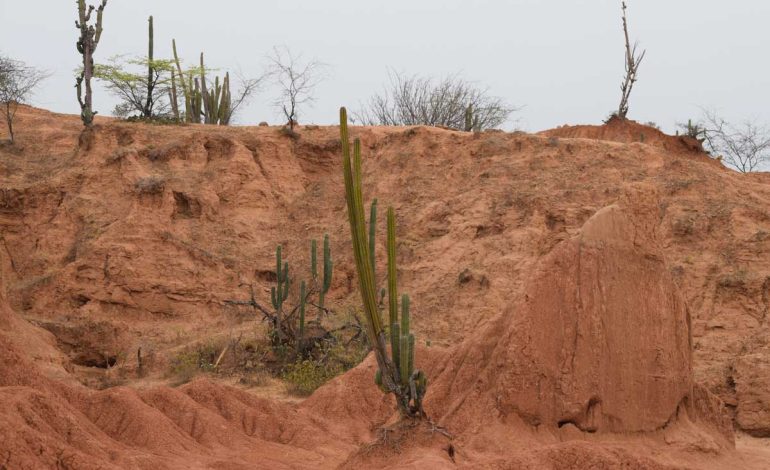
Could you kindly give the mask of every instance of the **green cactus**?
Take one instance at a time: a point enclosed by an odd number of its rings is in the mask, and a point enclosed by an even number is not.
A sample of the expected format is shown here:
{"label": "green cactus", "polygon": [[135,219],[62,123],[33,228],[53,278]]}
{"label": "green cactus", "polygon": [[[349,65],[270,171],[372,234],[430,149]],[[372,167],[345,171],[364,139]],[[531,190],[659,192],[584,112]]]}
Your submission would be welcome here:
{"label": "green cactus", "polygon": [[318,277],[317,264],[317,242],[314,238],[311,242],[311,274],[313,281],[316,281]]}
{"label": "green cactus", "polygon": [[179,59],[175,40],[172,40],[172,49],[175,63],[177,68],[177,72],[184,97],[185,111],[185,122],[194,123],[200,123],[200,119],[202,112],[200,85],[197,78],[193,77],[193,73],[189,72],[185,74],[181,67],[181,63]]}
{"label": "green cactus", "polygon": [[298,353],[301,353],[302,349],[302,344],[304,336],[305,324],[305,316],[306,294],[306,285],[304,279],[300,284],[300,293],[299,320],[299,331],[297,343]]}
{"label": "green cactus", "polygon": [[472,104],[469,104],[466,109],[465,114],[465,124],[464,129],[467,133],[473,130],[473,111]]}
{"label": "green cactus", "polygon": [[397,282],[396,251],[395,228],[395,212],[393,208],[389,207],[387,213],[387,257],[389,309],[389,324],[393,325],[398,322],[398,305]]}
{"label": "green cactus", "polygon": [[288,297],[290,281],[289,274],[289,267],[288,262],[282,263],[282,247],[279,245],[276,249],[276,270],[277,286],[271,288],[271,298],[272,304],[275,310],[280,312],[284,302]]}
{"label": "green cactus", "polygon": [[402,297],[401,325],[401,335],[408,335],[410,332],[410,309],[409,311],[410,303],[410,299],[408,295],[404,294]]}
{"label": "green cactus", "polygon": [[154,71],[154,23],[153,16],[150,16],[148,20],[149,25],[148,40],[148,65],[147,88],[147,95],[143,115],[148,118],[152,117],[153,97],[153,93],[154,83],[153,79]]}
{"label": "green cactus", "polygon": [[400,367],[400,326],[397,322],[391,323],[390,336],[391,351],[392,361],[397,371],[398,376],[398,370]]}
{"label": "green cactus", "polygon": [[[174,59],[182,88],[185,102],[185,122],[200,123],[202,117],[205,124],[229,125],[232,115],[232,97],[230,89],[230,79],[229,72],[225,74],[224,79],[220,82],[219,76],[215,77],[213,86],[209,88],[206,77],[206,70],[203,53],[200,54],[200,64],[198,69],[186,73],[182,70],[177,51],[175,40],[171,40]],[[197,73],[197,77],[193,76],[193,72]]]}
{"label": "green cactus", "polygon": [[333,271],[333,261],[331,257],[331,251],[328,233],[324,235],[323,258],[323,278],[319,288],[319,312],[323,310],[325,297],[331,286]]}
{"label": "green cactus", "polygon": [[372,201],[370,210],[369,231],[369,253],[371,266],[373,274],[373,278],[376,285],[376,262],[375,257],[376,235],[377,204],[377,200],[376,198]]}
{"label": "green cactus", "polygon": [[169,91],[169,97],[173,115],[175,120],[178,121],[180,120],[180,115],[178,103],[178,93],[176,85],[176,74],[174,70],[171,70],[171,87]]}
{"label": "green cactus", "polygon": [[[405,294],[402,298],[402,317],[399,325],[397,306],[397,290],[395,257],[395,216],[393,208],[388,208],[388,283],[391,357],[387,353],[387,337],[378,308],[374,274],[374,256],[372,244],[373,230],[370,224],[370,232],[367,238],[362,192],[361,147],[360,140],[355,138],[351,157],[346,108],[340,108],[340,129],[342,145],[343,165],[347,207],[359,284],[359,291],[362,297],[368,337],[379,367],[374,380],[384,392],[395,394],[397,407],[402,416],[412,418],[425,418],[422,402],[427,382],[423,372],[414,370],[414,335],[410,333],[409,297]],[[376,218],[376,212],[372,211],[372,219]]]}

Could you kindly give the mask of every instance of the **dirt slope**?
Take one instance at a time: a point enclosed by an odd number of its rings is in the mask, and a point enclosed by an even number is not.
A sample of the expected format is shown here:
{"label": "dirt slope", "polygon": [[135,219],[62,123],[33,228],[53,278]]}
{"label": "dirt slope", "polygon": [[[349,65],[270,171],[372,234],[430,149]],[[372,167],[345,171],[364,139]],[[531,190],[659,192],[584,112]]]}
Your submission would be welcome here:
{"label": "dirt slope", "polygon": [[412,294],[417,337],[431,342],[418,356],[431,381],[427,405],[430,415],[454,434],[455,463],[449,458],[447,438],[425,429],[403,429],[385,445],[367,446],[390,417],[390,403],[371,386],[373,370],[369,361],[297,404],[259,398],[246,391],[202,380],[180,387],[117,387],[98,392],[79,385],[96,371],[119,361],[130,373],[137,348],[143,348],[149,370],[162,372],[173,349],[254,321],[224,306],[224,300],[246,297],[250,283],[266,299],[274,246],[281,242],[295,265],[305,263],[308,240],[330,232],[336,261],[332,298],[341,305],[357,303],[341,187],[337,128],[304,127],[296,140],[273,128],[228,128],[149,126],[101,120],[92,142],[78,148],[79,119],[26,108],[19,114],[19,148],[0,148],[0,314],[0,395],[0,420],[5,423],[0,455],[13,468],[68,465],[72,468],[327,468],[334,466],[540,468],[762,468],[770,462],[762,451],[734,451],[732,425],[756,436],[770,436],[770,409],[767,317],[770,271],[769,176],[730,173],[697,151],[697,144],[630,123],[556,129],[539,135],[494,133],[470,134],[427,128],[357,128],[365,146],[365,195],[397,207],[401,286]]}

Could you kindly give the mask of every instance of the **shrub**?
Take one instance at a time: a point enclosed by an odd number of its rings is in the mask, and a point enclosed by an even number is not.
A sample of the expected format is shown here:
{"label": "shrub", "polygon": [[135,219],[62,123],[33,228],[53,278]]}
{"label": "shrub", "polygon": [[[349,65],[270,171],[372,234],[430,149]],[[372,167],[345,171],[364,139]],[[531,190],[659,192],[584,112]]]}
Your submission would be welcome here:
{"label": "shrub", "polygon": [[289,383],[288,389],[289,393],[301,396],[306,396],[310,394],[326,382],[343,371],[339,368],[317,363],[310,360],[305,360],[288,365],[282,378]]}
{"label": "shrub", "polygon": [[165,179],[156,175],[146,177],[143,177],[137,180],[134,185],[134,188],[137,193],[141,195],[148,194],[162,194],[165,189]]}

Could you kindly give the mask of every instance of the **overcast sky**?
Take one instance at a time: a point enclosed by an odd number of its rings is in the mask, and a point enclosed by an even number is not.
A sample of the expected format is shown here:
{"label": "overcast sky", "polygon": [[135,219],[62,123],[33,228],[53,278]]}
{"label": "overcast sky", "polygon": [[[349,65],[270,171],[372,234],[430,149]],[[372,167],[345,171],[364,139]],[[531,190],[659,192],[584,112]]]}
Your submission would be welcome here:
{"label": "overcast sky", "polygon": [[[147,16],[155,15],[155,56],[171,56],[171,39],[175,37],[182,57],[192,64],[202,50],[211,66],[257,76],[264,68],[264,56],[276,45],[285,45],[298,54],[330,64],[327,78],[317,89],[317,101],[300,115],[300,123],[334,124],[339,105],[354,109],[387,82],[388,69],[437,77],[458,72],[514,104],[526,106],[518,115],[520,129],[537,131],[565,124],[597,124],[617,107],[624,62],[619,0],[390,0],[386,2],[359,0],[282,0],[266,2],[250,0],[109,0],[104,19],[104,33],[96,55],[97,63],[117,54],[146,54]],[[642,122],[653,121],[672,132],[675,123],[699,114],[699,106],[718,108],[729,120],[751,118],[770,123],[770,2],[763,0],[629,0],[630,31],[647,51],[631,101],[629,117]],[[73,72],[80,58],[76,51],[75,0],[0,0],[0,52],[53,72],[34,98],[33,104],[59,112],[80,113],[74,93]],[[270,105],[276,90],[267,87],[239,116],[238,123],[280,122],[277,111]],[[97,82],[94,108],[108,115],[116,103]]]}

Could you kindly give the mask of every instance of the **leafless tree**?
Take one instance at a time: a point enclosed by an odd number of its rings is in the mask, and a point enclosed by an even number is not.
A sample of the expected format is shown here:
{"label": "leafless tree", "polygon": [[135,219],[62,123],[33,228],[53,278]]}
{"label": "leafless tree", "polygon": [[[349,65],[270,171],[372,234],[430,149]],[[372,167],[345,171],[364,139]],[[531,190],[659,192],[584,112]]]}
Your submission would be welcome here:
{"label": "leafless tree", "polygon": [[240,86],[238,93],[232,98],[229,111],[224,120],[226,124],[230,124],[233,118],[237,113],[240,107],[248,103],[251,97],[261,89],[268,75],[264,75],[254,78],[245,76],[242,72],[236,73]]}
{"label": "leafless tree", "polygon": [[727,165],[743,173],[755,171],[764,164],[770,162],[770,129],[753,121],[748,120],[744,121],[738,126],[732,125],[712,110],[703,110],[703,118],[702,123],[695,125],[700,128],[705,147],[714,157],[719,158]]}
{"label": "leafless tree", "polygon": [[287,120],[289,127],[293,130],[297,122],[300,107],[314,101],[314,89],[324,78],[326,65],[316,60],[306,62],[299,56],[294,55],[287,47],[275,47],[268,57],[269,64],[268,69],[268,74],[279,88],[279,96],[274,100],[274,105],[281,110]]}
{"label": "leafless tree", "polygon": [[49,74],[34,67],[27,65],[23,62],[5,57],[0,55],[0,105],[2,105],[2,115],[6,122],[9,134],[10,141],[13,142],[15,137],[13,124],[19,104],[27,102],[40,82],[49,76]]}
{"label": "leafless tree", "polygon": [[625,1],[622,1],[622,22],[625,41],[625,75],[621,87],[622,94],[620,104],[617,112],[617,116],[622,119],[626,118],[628,112],[630,95],[634,85],[637,80],[639,67],[647,51],[642,49],[641,54],[637,52],[638,43],[635,42],[633,46],[631,46],[629,37],[627,16],[626,12],[627,8]]}
{"label": "leafless tree", "polygon": [[391,71],[390,76],[390,83],[382,94],[375,94],[356,116],[357,120],[366,125],[418,125],[443,126],[465,131],[493,128],[505,123],[511,114],[520,109],[506,103],[503,99],[489,95],[486,89],[480,88],[456,75],[451,75],[436,82],[432,79],[415,75],[405,75]]}

